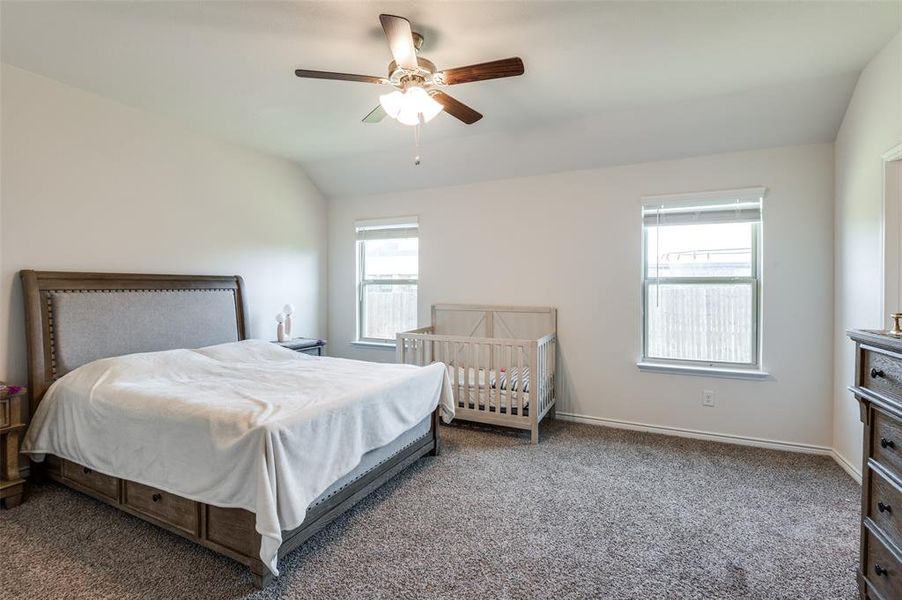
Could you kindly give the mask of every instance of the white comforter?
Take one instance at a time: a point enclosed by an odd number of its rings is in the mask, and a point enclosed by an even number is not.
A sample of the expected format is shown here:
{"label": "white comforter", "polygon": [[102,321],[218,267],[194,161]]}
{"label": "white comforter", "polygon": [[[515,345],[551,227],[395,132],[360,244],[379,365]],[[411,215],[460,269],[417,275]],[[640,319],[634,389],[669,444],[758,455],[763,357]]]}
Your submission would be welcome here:
{"label": "white comforter", "polygon": [[95,361],[70,372],[53,384],[38,407],[24,441],[22,452],[54,454],[115,477],[129,479],[216,506],[243,508],[256,513],[256,528],[262,537],[260,557],[276,575],[281,532],[301,525],[310,503],[336,481],[354,469],[366,452],[384,446],[425,418],[441,403],[444,421],[453,419],[454,405],[445,368],[441,363],[423,367],[315,357],[297,353],[267,342],[251,340],[193,350],[177,350],[129,355]]}

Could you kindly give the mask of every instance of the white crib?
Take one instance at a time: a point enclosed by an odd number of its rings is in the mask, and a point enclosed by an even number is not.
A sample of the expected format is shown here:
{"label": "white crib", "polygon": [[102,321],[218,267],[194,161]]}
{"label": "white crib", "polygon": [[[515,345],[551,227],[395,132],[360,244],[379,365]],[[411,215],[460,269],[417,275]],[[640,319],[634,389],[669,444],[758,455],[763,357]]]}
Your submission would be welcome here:
{"label": "white crib", "polygon": [[432,306],[432,325],[397,334],[397,362],[408,364],[423,365],[442,361],[448,368],[457,408],[455,418],[465,420],[530,430],[532,443],[538,443],[538,424],[555,406],[554,383],[556,340],[556,309],[548,307],[529,307],[441,304]]}

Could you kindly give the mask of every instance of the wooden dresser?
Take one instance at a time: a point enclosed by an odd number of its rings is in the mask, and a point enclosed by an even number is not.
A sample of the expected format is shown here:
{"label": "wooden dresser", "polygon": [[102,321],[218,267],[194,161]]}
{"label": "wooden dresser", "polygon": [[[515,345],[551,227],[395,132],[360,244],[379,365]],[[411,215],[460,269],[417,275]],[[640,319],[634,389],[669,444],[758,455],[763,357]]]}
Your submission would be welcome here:
{"label": "wooden dresser", "polygon": [[860,559],[858,577],[861,597],[886,600],[902,599],[902,336],[891,336],[882,332],[855,330],[848,333],[856,345],[856,364],[854,385],[850,388],[859,402],[861,419],[864,425]]}

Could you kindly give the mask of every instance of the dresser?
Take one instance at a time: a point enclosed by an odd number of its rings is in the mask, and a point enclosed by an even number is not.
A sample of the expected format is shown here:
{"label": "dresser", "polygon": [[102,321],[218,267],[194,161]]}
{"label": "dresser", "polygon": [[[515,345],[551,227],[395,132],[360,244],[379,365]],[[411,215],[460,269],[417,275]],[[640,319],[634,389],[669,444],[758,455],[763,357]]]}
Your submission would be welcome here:
{"label": "dresser", "polygon": [[860,557],[858,576],[861,597],[886,600],[902,599],[902,336],[893,336],[877,331],[855,330],[848,333],[855,344],[855,378],[851,389],[859,403],[861,419],[864,425]]}

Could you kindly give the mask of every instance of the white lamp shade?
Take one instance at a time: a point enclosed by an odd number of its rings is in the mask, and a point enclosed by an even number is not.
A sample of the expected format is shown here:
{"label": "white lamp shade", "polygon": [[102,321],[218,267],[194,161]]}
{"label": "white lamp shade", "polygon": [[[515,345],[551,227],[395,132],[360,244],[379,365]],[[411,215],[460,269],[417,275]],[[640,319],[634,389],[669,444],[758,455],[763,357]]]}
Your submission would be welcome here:
{"label": "white lamp shade", "polygon": [[404,93],[395,91],[380,97],[380,103],[388,115],[396,119],[403,124],[413,126],[419,124],[421,115],[423,122],[428,122],[436,116],[444,107],[433,99],[423,88],[415,86],[410,88]]}
{"label": "white lamp shade", "polygon": [[389,117],[396,118],[402,107],[404,95],[401,91],[396,90],[388,94],[381,95],[379,99],[381,105]]}

